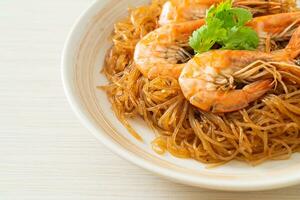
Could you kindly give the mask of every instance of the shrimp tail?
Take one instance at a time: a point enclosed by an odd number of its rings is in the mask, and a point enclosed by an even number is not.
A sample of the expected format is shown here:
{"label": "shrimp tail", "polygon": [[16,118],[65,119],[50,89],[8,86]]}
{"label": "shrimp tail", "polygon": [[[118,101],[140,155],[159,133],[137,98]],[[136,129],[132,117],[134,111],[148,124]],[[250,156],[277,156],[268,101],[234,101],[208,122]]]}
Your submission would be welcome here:
{"label": "shrimp tail", "polygon": [[252,102],[256,100],[262,96],[267,92],[273,87],[273,82],[270,78],[266,80],[260,80],[252,83],[239,90],[232,90],[224,92],[225,91],[214,91],[209,93],[200,91],[193,96],[190,100],[191,104],[201,109],[206,111],[210,111],[214,113],[223,113],[235,111],[246,107]]}
{"label": "shrimp tail", "polygon": [[272,80],[266,79],[268,80],[262,80],[254,82],[244,87],[243,89],[239,90],[234,90],[230,91],[224,95],[220,98],[218,98],[218,103],[217,101],[212,109],[212,112],[231,112],[237,110],[239,110],[247,106],[252,102],[256,100],[262,96],[272,88]]}
{"label": "shrimp tail", "polygon": [[293,34],[288,44],[285,49],[288,55],[291,59],[293,59],[297,58],[300,54],[300,25]]}
{"label": "shrimp tail", "polygon": [[273,80],[269,79],[265,80],[261,80],[257,81],[245,86],[242,90],[246,95],[248,103],[254,101],[262,96],[272,88],[273,84]]}

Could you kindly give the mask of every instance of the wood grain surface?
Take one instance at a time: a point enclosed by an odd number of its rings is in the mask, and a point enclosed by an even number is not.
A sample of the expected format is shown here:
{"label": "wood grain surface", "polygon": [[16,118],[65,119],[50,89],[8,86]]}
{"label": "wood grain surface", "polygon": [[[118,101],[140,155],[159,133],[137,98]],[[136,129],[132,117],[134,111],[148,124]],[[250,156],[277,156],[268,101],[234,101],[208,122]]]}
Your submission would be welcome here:
{"label": "wood grain surface", "polygon": [[113,154],[94,138],[78,121],[69,106],[63,92],[60,74],[60,58],[63,45],[69,30],[75,20],[86,7],[93,1],[90,0],[0,0],[0,109],[0,199],[37,200],[51,199],[116,200],[123,199],[134,200],[139,199],[148,200],[159,200],[164,199],[177,200],[181,199],[192,200],[250,200],[257,199],[275,200],[300,199],[300,186],[271,191],[240,193],[221,192],[196,188],[173,183],[150,173],[133,165]]}

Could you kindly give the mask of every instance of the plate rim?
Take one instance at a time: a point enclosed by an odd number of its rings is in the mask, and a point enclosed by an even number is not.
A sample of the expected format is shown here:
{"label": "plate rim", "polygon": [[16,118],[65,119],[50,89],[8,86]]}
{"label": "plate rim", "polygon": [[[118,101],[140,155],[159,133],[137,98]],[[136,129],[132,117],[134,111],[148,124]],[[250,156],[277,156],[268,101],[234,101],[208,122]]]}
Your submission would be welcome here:
{"label": "plate rim", "polygon": [[76,51],[73,47],[74,43],[80,42],[77,31],[81,27],[87,25],[91,17],[91,12],[97,7],[98,12],[110,2],[110,0],[103,0],[99,1],[95,0],[88,8],[86,8],[78,18],[70,30],[63,48],[61,60],[61,77],[65,94],[68,101],[73,111],[84,126],[107,148],[122,158],[138,166],[175,182],[198,187],[209,189],[227,191],[258,191],[275,189],[295,185],[300,183],[300,174],[284,179],[272,179],[272,182],[265,180],[262,182],[257,182],[245,183],[234,181],[221,180],[217,178],[210,178],[204,177],[200,179],[181,173],[179,173],[171,169],[165,168],[154,164],[142,157],[136,155],[132,152],[124,148],[119,144],[115,142],[105,133],[105,129],[101,126],[101,131],[89,120],[89,116],[83,111],[84,109],[79,100],[74,93],[72,87],[71,72],[74,65],[70,60],[75,57]]}

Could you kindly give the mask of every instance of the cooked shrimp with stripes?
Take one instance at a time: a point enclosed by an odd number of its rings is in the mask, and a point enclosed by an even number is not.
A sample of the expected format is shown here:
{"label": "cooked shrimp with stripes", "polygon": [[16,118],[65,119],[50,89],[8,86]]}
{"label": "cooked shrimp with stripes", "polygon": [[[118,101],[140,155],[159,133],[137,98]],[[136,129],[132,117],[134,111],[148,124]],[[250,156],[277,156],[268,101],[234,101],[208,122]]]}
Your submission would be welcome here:
{"label": "cooked shrimp with stripes", "polygon": [[[265,53],[257,51],[235,50],[214,50],[201,54],[197,55],[186,64],[179,78],[179,82],[184,95],[189,101],[193,105],[205,111],[218,112],[230,112],[242,109],[265,94],[274,87],[274,80],[272,76],[257,76],[258,80],[252,80],[252,82],[248,84],[244,84],[243,88],[237,89],[234,82],[235,76],[239,76],[241,71],[250,64],[257,60],[266,61],[288,62],[293,62],[295,58],[300,55],[300,26],[292,37],[289,43],[285,49],[271,53]],[[296,75],[300,76],[300,68],[295,67],[293,71]],[[283,67],[278,70],[286,71],[291,70],[287,67]],[[221,87],[226,85],[229,86],[225,89]]]}

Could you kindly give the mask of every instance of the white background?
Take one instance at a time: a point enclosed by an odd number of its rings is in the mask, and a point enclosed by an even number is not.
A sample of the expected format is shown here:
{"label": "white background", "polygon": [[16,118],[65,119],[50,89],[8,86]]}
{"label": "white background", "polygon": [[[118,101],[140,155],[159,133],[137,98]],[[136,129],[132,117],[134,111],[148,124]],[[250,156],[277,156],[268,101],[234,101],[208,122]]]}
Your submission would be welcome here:
{"label": "white background", "polygon": [[153,200],[167,199],[176,200],[182,199],[193,200],[254,200],[262,199],[275,200],[300,199],[300,186],[273,191],[244,193],[238,193],[220,192],[184,186],[167,181],[133,165],[111,153],[88,132],[75,117],[68,104],[64,95],[60,75],[60,57],[64,41],[71,26],[82,11],[90,4],[93,0],[0,0],[0,141],[0,200],[18,199],[25,200],[63,199],[104,200],[134,199]]}

